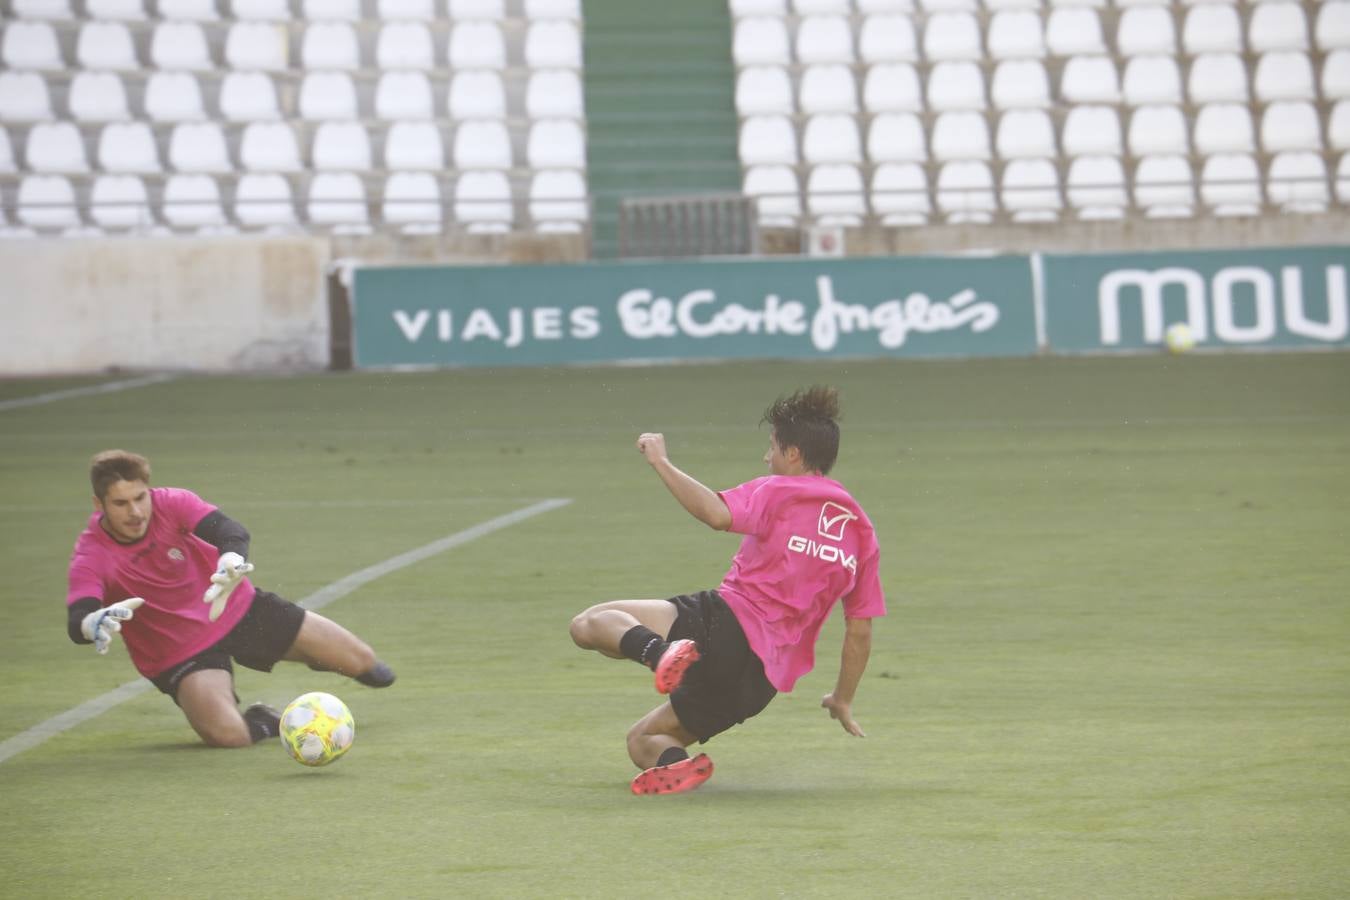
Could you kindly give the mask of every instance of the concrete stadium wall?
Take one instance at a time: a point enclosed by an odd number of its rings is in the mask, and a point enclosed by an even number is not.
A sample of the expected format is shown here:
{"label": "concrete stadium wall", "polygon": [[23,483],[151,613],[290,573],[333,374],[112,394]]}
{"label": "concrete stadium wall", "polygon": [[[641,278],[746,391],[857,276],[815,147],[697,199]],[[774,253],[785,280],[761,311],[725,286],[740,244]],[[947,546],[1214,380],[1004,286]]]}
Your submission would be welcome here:
{"label": "concrete stadium wall", "polygon": [[65,240],[0,241],[0,375],[88,373],[113,369],[215,371],[322,368],[328,364],[329,323],[325,279],[330,250],[324,239],[264,238]]}

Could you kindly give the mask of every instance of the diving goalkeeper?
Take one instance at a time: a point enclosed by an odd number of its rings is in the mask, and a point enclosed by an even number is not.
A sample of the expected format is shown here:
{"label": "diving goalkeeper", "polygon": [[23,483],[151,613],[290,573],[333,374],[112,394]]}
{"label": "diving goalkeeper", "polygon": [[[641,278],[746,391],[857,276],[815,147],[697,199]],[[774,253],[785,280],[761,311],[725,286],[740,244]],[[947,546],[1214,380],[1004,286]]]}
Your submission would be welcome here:
{"label": "diving goalkeeper", "polygon": [[93,457],[90,474],[95,511],[77,540],[69,568],[68,629],[71,639],[106,654],[113,635],[121,633],[136,669],[177,703],[202,741],[213,747],[241,747],[278,735],[279,716],[275,708],[256,703],[241,714],[234,688],[232,661],[259,671],[269,671],[281,660],[304,662],[315,670],[339,672],[371,687],[388,687],[396,677],[363,641],[333,621],[253,586],[247,576],[255,568],[247,561],[250,537],[244,527],[189,490],[150,487],[150,464],[142,455],[111,449]]}
{"label": "diving goalkeeper", "polygon": [[628,754],[641,771],[630,784],[634,794],[676,793],[698,787],[712,775],[713,764],[705,753],[691,758],[685,748],[696,741],[703,742],[761,712],[779,691],[787,691],[814,666],[814,647],[823,624],[837,601],[843,600],[845,629],[840,668],[834,690],[821,703],[851,736],[864,736],[852,713],[853,700],[871,650],[872,619],[887,612],[878,574],[879,551],[870,520],[841,484],[826,477],[837,457],[839,440],[837,392],[832,388],[814,387],[777,400],[763,415],[771,430],[765,461],[771,473],[719,494],[674,466],[667,457],[664,435],[649,432],[638,437],[637,447],[678,502],[695,518],[713,528],[745,535],[718,588],[662,600],[619,600],[593,606],[572,619],[571,636],[577,645],[613,658],[629,658],[654,670],[657,691],[671,697],[636,723],[627,734]]}

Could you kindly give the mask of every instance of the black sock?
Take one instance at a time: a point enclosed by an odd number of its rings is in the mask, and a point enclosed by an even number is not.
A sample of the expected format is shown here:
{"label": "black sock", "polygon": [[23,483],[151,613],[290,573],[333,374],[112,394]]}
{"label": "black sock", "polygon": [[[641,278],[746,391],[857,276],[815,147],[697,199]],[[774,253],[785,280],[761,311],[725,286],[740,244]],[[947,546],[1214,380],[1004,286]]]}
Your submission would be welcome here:
{"label": "black sock", "polygon": [[257,743],[275,737],[279,734],[279,728],[280,718],[271,710],[256,705],[245,712],[244,716],[252,742]]}
{"label": "black sock", "polygon": [[657,766],[667,766],[689,758],[687,751],[683,748],[678,746],[673,746],[662,752],[657,761]]}
{"label": "black sock", "polygon": [[621,637],[619,648],[624,656],[653,669],[668,643],[655,632],[639,624],[630,629]]}
{"label": "black sock", "polygon": [[355,677],[355,680],[364,685],[377,688],[390,686],[396,679],[396,675],[390,667],[382,662],[377,662],[370,670]]}

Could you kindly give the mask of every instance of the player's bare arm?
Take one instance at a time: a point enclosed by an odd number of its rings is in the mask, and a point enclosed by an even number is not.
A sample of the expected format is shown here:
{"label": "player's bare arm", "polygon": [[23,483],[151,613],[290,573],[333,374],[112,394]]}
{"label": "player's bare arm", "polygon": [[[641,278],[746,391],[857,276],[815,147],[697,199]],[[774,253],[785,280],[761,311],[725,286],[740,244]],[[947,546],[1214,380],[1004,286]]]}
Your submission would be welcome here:
{"label": "player's bare arm", "polygon": [[858,684],[865,669],[870,655],[872,628],[872,619],[847,618],[846,622],[839,676],[834,691],[823,698],[821,706],[828,710],[832,718],[840,722],[845,731],[857,737],[865,737],[864,732],[853,718],[851,708]]}
{"label": "player's bare arm", "polygon": [[644,433],[637,438],[636,447],[656,472],[668,489],[688,512],[700,521],[715,529],[725,531],[732,525],[731,514],[725,502],[718,494],[671,463],[667,455],[664,435],[660,433]]}

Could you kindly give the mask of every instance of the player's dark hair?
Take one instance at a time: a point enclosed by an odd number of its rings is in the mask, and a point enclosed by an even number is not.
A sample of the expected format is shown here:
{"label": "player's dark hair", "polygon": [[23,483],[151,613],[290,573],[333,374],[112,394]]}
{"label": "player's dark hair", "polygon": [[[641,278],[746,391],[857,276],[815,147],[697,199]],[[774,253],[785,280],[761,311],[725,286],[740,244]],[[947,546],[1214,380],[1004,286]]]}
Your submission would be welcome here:
{"label": "player's dark hair", "polygon": [[761,423],[769,423],[779,448],[797,447],[807,468],[827,475],[837,459],[840,433],[837,421],[839,414],[838,390],[828,386],[815,385],[798,391],[789,396],[779,398],[765,410]]}
{"label": "player's dark hair", "polygon": [[104,499],[109,488],[118,481],[142,481],[149,484],[151,471],[149,462],[144,456],[118,449],[101,451],[91,459],[90,479],[94,494],[100,500]]}

